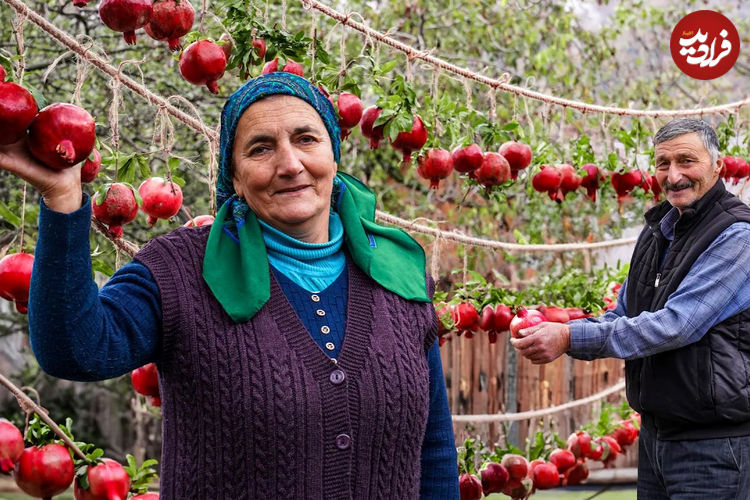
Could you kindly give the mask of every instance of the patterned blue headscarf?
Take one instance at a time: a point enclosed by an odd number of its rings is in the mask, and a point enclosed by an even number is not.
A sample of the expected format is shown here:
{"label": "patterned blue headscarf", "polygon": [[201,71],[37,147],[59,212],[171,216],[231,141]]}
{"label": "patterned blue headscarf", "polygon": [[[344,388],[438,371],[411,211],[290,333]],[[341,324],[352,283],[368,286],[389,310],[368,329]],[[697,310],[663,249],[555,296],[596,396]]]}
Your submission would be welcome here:
{"label": "patterned blue headscarf", "polygon": [[221,119],[219,172],[217,182],[217,207],[221,207],[225,203],[231,203],[232,218],[238,226],[242,224],[249,209],[248,204],[235,193],[232,178],[232,150],[238,124],[243,113],[254,103],[266,97],[274,95],[287,95],[299,98],[313,107],[319,114],[330,136],[335,163],[339,163],[340,155],[340,129],[336,110],[324,93],[306,79],[297,75],[285,72],[274,72],[251,79],[229,97],[223,108]]}

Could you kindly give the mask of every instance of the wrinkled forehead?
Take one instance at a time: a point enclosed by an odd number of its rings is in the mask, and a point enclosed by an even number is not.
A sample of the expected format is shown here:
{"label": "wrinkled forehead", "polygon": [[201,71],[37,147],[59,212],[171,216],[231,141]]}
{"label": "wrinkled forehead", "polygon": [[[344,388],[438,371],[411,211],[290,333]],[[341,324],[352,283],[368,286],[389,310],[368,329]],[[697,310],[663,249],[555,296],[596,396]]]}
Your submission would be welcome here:
{"label": "wrinkled forehead", "polygon": [[654,146],[654,153],[655,159],[668,158],[679,156],[691,155],[696,156],[708,156],[709,154],[700,136],[695,131],[678,136],[666,141],[659,143]]}
{"label": "wrinkled forehead", "polygon": [[315,108],[300,98],[286,95],[272,95],[257,101],[248,107],[241,115],[235,133],[235,142],[238,138],[258,134],[268,134],[282,129],[289,130],[300,128],[310,128],[314,127],[317,131],[326,132],[326,128],[322,118]]}

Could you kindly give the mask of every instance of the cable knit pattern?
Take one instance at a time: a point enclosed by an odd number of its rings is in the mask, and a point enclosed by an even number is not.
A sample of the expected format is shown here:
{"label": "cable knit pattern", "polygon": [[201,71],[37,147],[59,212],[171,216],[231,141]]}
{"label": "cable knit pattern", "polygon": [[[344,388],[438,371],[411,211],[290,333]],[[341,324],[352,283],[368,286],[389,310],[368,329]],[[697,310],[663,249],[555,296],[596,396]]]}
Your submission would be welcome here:
{"label": "cable knit pattern", "polygon": [[250,321],[236,325],[225,313],[200,276],[208,228],[181,229],[150,241],[135,258],[150,269],[162,295],[163,335],[159,365],[163,397],[163,439],[161,499],[299,498],[314,499],[419,499],[420,453],[427,420],[429,384],[426,350],[436,340],[437,324],[432,304],[407,301],[380,287],[348,260],[348,298],[345,337],[336,363],[319,349],[271,274],[271,298]]}

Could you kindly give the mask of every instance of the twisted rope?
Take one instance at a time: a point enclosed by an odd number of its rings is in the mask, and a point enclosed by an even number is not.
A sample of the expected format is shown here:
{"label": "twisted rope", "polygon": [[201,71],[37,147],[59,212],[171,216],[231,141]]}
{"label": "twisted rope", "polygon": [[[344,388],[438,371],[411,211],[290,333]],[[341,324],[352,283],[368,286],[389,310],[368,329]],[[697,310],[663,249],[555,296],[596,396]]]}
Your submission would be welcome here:
{"label": "twisted rope", "polygon": [[649,110],[604,106],[576,101],[534,91],[507,83],[511,78],[506,72],[500,79],[493,79],[465,68],[454,65],[439,58],[434,57],[396,40],[363,24],[355,21],[335,10],[322,4],[316,0],[300,0],[306,10],[315,9],[332,18],[366,35],[407,54],[410,59],[415,58],[421,59],[430,64],[475,81],[482,83],[488,86],[548,103],[564,106],[584,112],[601,112],[609,114],[637,116],[670,117],[687,116],[719,113],[740,108],[750,103],[750,97],[727,104],[693,109],[670,110],[666,109]]}
{"label": "twisted rope", "polygon": [[559,405],[542,409],[516,413],[494,414],[454,415],[452,417],[454,423],[468,422],[479,423],[504,422],[509,422],[534,419],[541,417],[558,413],[577,407],[593,403],[615,393],[624,390],[625,386],[625,381],[621,380],[613,386],[590,396],[572,401]]}

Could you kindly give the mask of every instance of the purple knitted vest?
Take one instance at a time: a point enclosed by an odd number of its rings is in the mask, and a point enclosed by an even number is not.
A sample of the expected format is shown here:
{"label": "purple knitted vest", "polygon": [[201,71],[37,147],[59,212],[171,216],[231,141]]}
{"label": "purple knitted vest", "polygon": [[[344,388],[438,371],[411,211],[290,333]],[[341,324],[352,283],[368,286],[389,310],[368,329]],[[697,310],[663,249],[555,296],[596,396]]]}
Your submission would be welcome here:
{"label": "purple knitted vest", "polygon": [[[163,314],[161,351],[158,363],[162,401],[161,499],[415,499],[419,497],[420,455],[427,420],[429,381],[426,352],[437,337],[437,319],[432,304],[407,301],[379,286],[348,259],[349,280],[346,331],[341,352],[336,362],[323,353],[302,324],[271,273],[271,296],[267,304],[246,324],[234,324],[215,299],[201,276],[209,227],[178,230],[150,241],[135,257],[149,268],[160,290]],[[435,287],[428,277],[430,297]]]}

